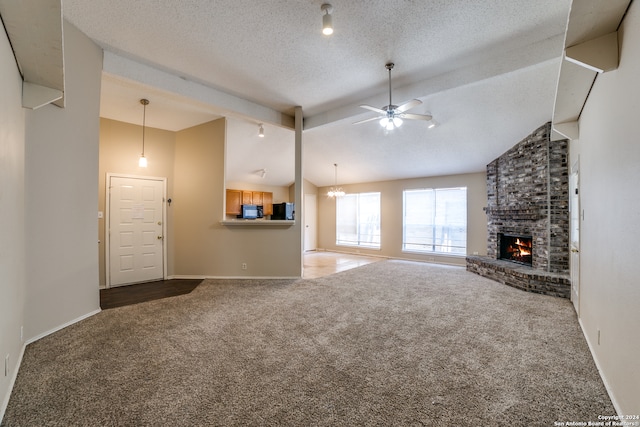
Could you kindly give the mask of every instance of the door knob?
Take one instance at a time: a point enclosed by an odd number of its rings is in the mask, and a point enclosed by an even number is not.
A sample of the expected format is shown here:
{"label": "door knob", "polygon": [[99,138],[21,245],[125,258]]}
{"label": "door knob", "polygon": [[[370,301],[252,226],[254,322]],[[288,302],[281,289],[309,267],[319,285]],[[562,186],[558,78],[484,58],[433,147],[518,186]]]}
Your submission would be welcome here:
{"label": "door knob", "polygon": [[163,236],[157,236],[158,241],[159,240],[162,240],[163,238]]}
{"label": "door knob", "polygon": [[579,250],[575,248],[571,248],[571,252],[574,253],[579,253]]}

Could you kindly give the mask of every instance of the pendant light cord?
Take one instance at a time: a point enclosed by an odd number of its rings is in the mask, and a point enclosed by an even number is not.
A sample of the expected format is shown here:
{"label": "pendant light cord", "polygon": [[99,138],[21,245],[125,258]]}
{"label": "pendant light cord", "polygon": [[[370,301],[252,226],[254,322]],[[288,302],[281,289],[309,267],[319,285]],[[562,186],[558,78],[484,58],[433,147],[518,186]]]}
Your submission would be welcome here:
{"label": "pendant light cord", "polygon": [[145,137],[146,117],[146,107],[149,103],[150,102],[146,99],[141,99],[140,102],[143,106],[143,120],[142,141],[142,157],[144,157]]}
{"label": "pendant light cord", "polygon": [[392,104],[392,97],[391,74],[391,67],[388,67],[389,81],[389,106],[393,105]]}

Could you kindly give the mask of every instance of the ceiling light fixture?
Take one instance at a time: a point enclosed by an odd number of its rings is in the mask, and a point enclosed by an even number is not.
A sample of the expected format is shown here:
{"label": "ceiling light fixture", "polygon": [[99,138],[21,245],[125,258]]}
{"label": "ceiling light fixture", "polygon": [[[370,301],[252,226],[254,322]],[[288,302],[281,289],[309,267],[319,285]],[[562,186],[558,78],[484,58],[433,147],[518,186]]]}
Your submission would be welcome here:
{"label": "ceiling light fixture", "polygon": [[322,33],[325,35],[329,35],[333,34],[332,16],[331,15],[333,8],[331,4],[326,3],[321,5],[321,11],[326,12],[323,16],[323,24]]}
{"label": "ceiling light fixture", "polygon": [[401,126],[403,122],[399,117],[385,117],[381,119],[380,120],[379,124],[387,130],[393,130],[393,129]]}
{"label": "ceiling light fixture", "polygon": [[345,196],[345,192],[343,191],[341,187],[338,187],[337,182],[337,171],[338,165],[334,163],[335,171],[335,186],[331,188],[330,189],[328,193],[327,192],[328,197],[340,197]]}
{"label": "ceiling light fixture", "polygon": [[265,134],[264,136],[264,131],[263,124],[259,124],[259,128],[258,135],[260,138],[264,138]]}
{"label": "ceiling light fixture", "polygon": [[408,113],[407,111],[423,103],[418,99],[413,99],[402,104],[398,105],[393,105],[392,99],[391,70],[394,68],[394,63],[389,62],[384,66],[388,70],[389,80],[389,104],[380,108],[375,107],[368,105],[360,105],[360,107],[376,112],[379,116],[366,119],[355,122],[354,124],[364,123],[378,119],[380,125],[387,131],[391,131],[396,128],[401,126],[404,118],[405,119],[431,121],[433,118],[430,113],[426,114],[422,114]]}
{"label": "ceiling light fixture", "polygon": [[146,107],[149,103],[149,100],[145,99],[140,99],[140,102],[143,106],[143,116],[142,139],[142,152],[139,158],[139,162],[138,163],[139,167],[143,167],[146,168],[147,166],[147,159],[144,154],[145,131],[146,121]]}

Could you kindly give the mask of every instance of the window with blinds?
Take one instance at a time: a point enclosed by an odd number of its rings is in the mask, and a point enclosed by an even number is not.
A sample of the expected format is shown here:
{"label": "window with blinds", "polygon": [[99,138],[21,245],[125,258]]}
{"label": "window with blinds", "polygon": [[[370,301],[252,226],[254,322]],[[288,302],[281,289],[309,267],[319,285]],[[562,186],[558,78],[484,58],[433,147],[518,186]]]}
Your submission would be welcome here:
{"label": "window with blinds", "polygon": [[424,189],[404,190],[403,195],[403,250],[409,252],[427,252],[466,255],[467,227],[467,187],[458,188]]}
{"label": "window with blinds", "polygon": [[365,193],[349,194],[336,198],[336,245],[356,246],[361,247],[379,249],[381,240],[380,237],[380,192],[374,193]]}

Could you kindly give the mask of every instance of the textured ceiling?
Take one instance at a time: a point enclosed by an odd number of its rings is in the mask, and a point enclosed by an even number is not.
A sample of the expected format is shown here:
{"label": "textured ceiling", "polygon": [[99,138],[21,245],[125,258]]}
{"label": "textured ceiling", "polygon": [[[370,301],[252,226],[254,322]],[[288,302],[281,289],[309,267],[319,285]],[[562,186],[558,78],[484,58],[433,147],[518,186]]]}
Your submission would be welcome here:
{"label": "textured ceiling", "polygon": [[[320,34],[322,0],[215,0],[137,0],[64,0],[64,17],[125,65],[104,70],[101,116],[140,124],[139,98],[146,97],[152,101],[146,113],[149,126],[177,130],[222,116],[228,116],[228,179],[238,181],[254,179],[255,171],[265,168],[270,172],[261,182],[280,186],[293,181],[293,132],[282,128],[278,120],[265,120],[260,108],[291,115],[295,106],[302,106],[305,118],[304,147],[304,177],[317,185],[333,185],[333,164],[338,162],[340,183],[359,182],[481,171],[485,165],[551,117],[570,0],[505,0],[484,2],[440,0],[352,0],[332,1],[335,33],[329,37]],[[382,107],[388,103],[386,62],[393,61],[393,98],[395,105],[415,97],[425,103],[410,112],[431,112],[440,125],[429,132],[423,122],[408,121],[394,132],[386,133],[374,122],[353,126],[352,122],[376,115],[357,106],[364,103]],[[161,82],[136,69],[140,63],[216,93],[208,99],[197,99],[200,95],[161,86]],[[249,102],[240,114],[229,114],[230,104],[244,105],[241,100]],[[267,138],[257,139],[257,124],[264,121]],[[140,78],[129,78],[137,72]]]}

